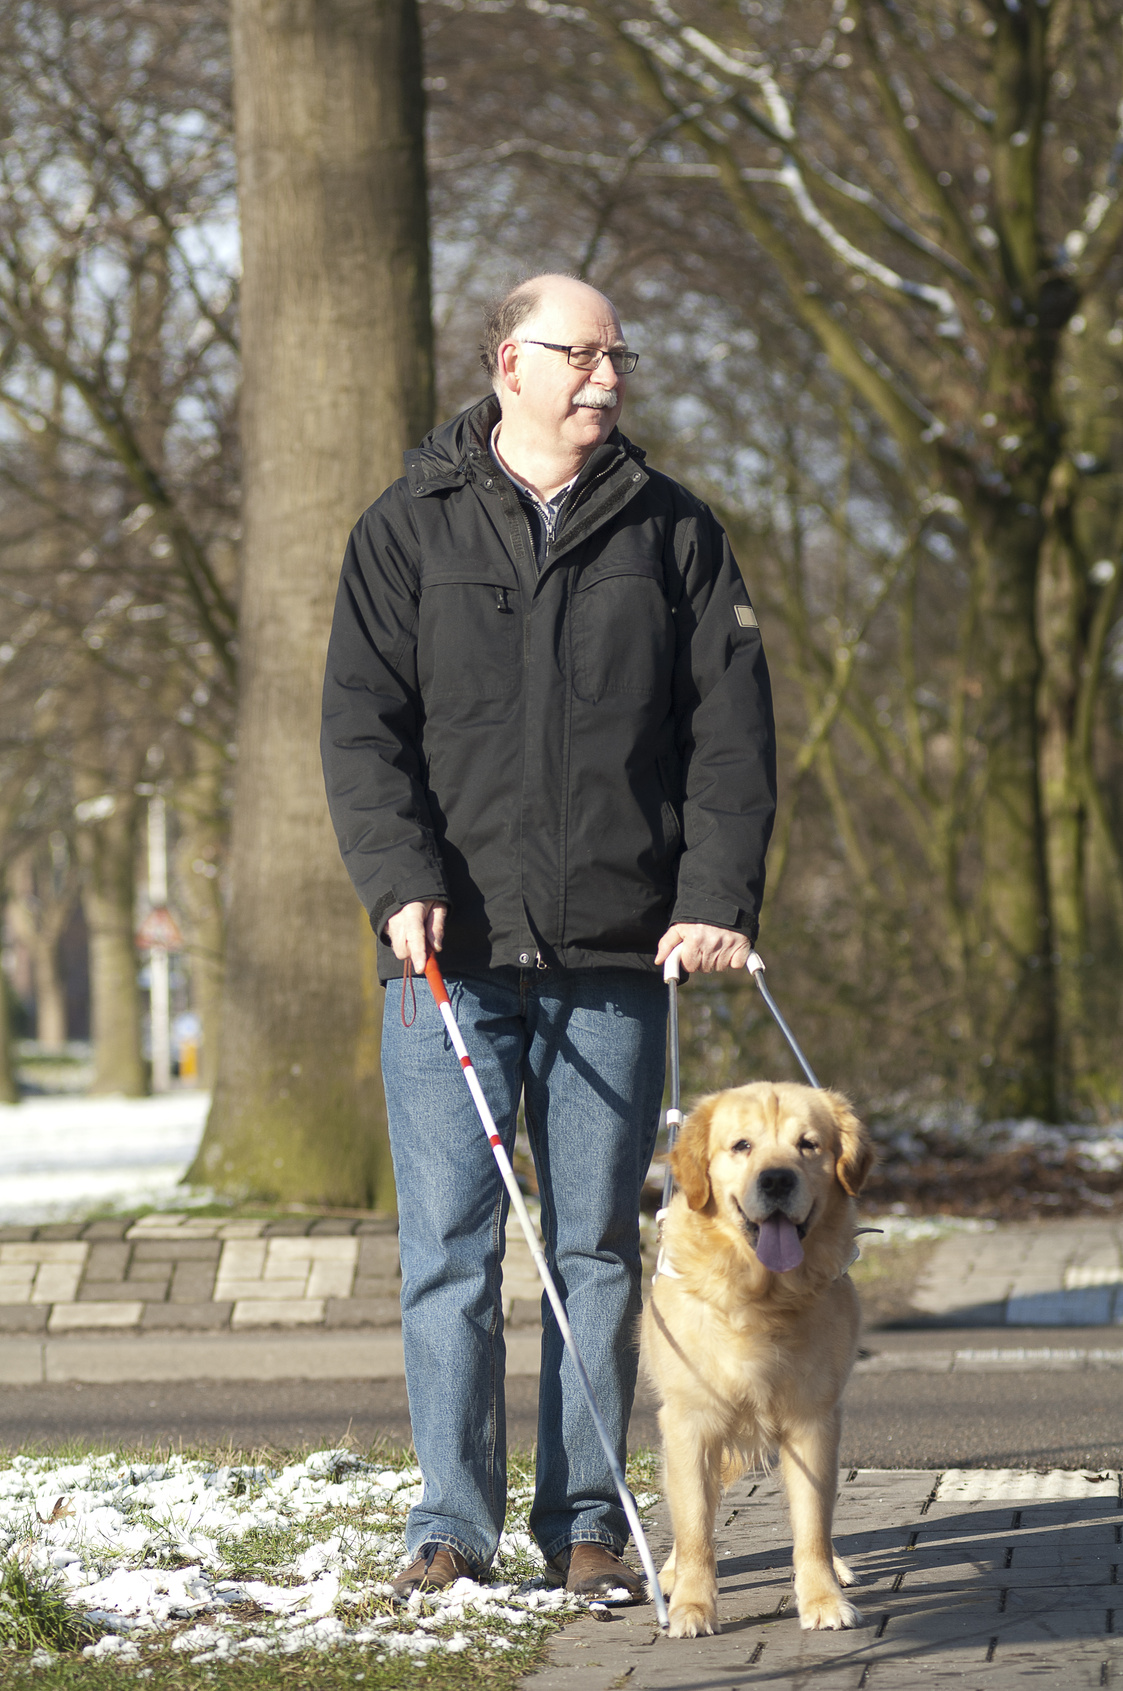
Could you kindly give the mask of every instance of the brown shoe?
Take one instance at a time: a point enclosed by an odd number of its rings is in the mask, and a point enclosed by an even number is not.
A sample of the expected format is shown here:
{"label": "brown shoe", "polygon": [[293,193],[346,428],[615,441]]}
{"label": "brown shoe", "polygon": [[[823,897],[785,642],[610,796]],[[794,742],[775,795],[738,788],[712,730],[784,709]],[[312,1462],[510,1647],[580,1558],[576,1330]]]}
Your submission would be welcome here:
{"label": "brown shoe", "polygon": [[566,1592],[587,1599],[634,1603],[646,1600],[646,1582],[604,1544],[592,1542],[579,1542],[562,1550],[549,1564],[550,1569],[564,1580]]}
{"label": "brown shoe", "polygon": [[414,1590],[441,1590],[452,1584],[460,1577],[472,1577],[471,1569],[465,1559],[455,1550],[445,1545],[430,1543],[422,1546],[415,1560],[392,1581],[392,1589],[396,1599],[405,1602]]}

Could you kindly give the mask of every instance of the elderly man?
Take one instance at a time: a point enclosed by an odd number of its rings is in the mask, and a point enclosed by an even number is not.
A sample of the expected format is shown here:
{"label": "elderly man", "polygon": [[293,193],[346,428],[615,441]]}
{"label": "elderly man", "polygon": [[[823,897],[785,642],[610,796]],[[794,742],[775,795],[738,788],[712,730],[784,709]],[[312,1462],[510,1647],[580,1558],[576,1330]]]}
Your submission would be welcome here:
{"label": "elderly man", "polygon": [[[326,668],[323,751],[330,804],[344,859],[378,937],[382,980],[395,980],[439,950],[457,1018],[508,1149],[521,1102],[536,1169],[546,1250],[602,1411],[622,1460],[636,1377],[635,1321],[640,1307],[639,1198],[657,1127],[664,1076],[665,998],[659,966],[679,942],[688,971],[741,967],[755,935],[774,805],[774,746],[768,678],[755,616],[723,531],[703,503],[656,470],[616,428],[634,365],[612,304],[587,284],[557,275],[523,282],[488,317],[483,359],[495,391],[406,454],[406,472],[357,523],[345,558]],[[506,1488],[501,1268],[508,1200],[429,993],[406,1006],[405,981],[386,1001],[382,1059],[400,1216],[403,1334],[412,1429],[425,1488],[406,1525],[410,1563],[394,1584],[400,1596],[488,1569],[504,1522]],[[621,1559],[628,1531],[608,1466],[548,1304],[543,1312],[536,1485],[530,1525],[556,1579],[584,1596],[643,1586]]]}

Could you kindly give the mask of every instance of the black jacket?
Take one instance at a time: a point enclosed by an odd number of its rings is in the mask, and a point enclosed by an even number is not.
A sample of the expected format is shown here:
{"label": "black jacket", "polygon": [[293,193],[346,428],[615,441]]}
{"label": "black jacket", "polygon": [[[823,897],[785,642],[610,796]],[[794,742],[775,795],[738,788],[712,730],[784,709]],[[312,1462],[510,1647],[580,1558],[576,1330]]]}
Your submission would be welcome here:
{"label": "black jacket", "polygon": [[[344,561],[326,662],[322,750],[329,803],[343,858],[376,932],[407,901],[438,896],[450,904],[442,966],[451,974],[504,965],[652,967],[657,942],[671,920],[710,922],[755,936],[775,801],[774,736],[768,675],[758,629],[724,532],[705,505],[672,480],[645,467],[643,454],[616,431],[590,458],[571,492],[539,575],[521,502],[487,451],[498,403],[491,398],[435,431],[405,459],[407,472],[360,518]],[[385,941],[378,948],[383,981],[402,973]]]}

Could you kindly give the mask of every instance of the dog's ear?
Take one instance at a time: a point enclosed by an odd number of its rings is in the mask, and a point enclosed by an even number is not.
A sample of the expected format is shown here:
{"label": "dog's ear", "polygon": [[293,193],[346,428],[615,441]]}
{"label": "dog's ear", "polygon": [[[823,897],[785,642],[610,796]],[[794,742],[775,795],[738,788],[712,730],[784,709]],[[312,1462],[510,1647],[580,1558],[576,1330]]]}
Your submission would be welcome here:
{"label": "dog's ear", "polygon": [[709,1129],[717,1098],[711,1097],[702,1100],[689,1116],[673,1149],[670,1159],[676,1182],[685,1195],[691,1210],[702,1210],[711,1200],[711,1187],[709,1173]]}
{"label": "dog's ear", "polygon": [[856,1196],[862,1188],[874,1162],[875,1153],[866,1129],[854,1113],[847,1099],[837,1092],[824,1091],[821,1095],[834,1120],[839,1136],[839,1151],[836,1163],[836,1175],[845,1192],[850,1196]]}

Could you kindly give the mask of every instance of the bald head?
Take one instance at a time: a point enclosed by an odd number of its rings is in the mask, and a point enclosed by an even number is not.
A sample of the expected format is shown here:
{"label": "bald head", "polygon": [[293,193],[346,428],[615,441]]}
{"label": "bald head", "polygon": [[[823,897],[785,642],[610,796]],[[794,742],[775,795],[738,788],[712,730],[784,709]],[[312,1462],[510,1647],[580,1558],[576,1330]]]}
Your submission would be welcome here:
{"label": "bald head", "polygon": [[626,390],[626,372],[616,367],[634,362],[624,344],[619,319],[613,305],[597,290],[573,278],[552,274],[531,278],[508,296],[489,322],[488,363],[502,418],[491,442],[502,467],[544,498],[578,474],[593,452],[609,438],[619,418]]}
{"label": "bald head", "polygon": [[[616,310],[603,294],[577,278],[555,273],[544,273],[521,282],[489,310],[485,322],[484,339],[481,345],[481,361],[494,387],[498,379],[498,351],[503,343],[515,337],[517,330],[524,338],[540,328],[539,318],[552,322],[572,315],[583,316],[593,309],[600,316],[609,315],[620,329]],[[544,329],[542,338],[557,338]]]}

